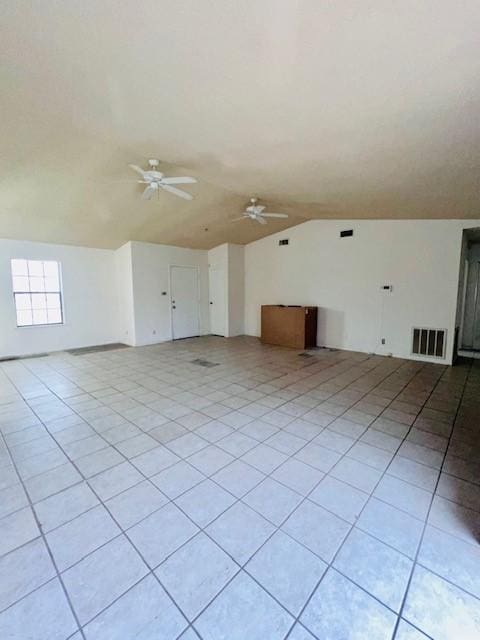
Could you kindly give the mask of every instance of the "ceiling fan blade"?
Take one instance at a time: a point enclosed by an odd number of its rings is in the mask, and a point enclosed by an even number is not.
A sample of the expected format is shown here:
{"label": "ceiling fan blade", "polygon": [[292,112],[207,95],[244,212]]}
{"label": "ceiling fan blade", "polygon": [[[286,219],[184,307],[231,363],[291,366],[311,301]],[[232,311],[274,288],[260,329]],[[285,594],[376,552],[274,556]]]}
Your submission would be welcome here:
{"label": "ceiling fan blade", "polygon": [[152,185],[150,185],[143,191],[142,195],[142,199],[147,200],[149,200],[158,189]]}
{"label": "ceiling fan blade", "polygon": [[143,177],[145,173],[145,171],[138,166],[133,164],[129,164],[128,166],[132,169],[138,173]]}
{"label": "ceiling fan blade", "polygon": [[246,207],[246,211],[250,213],[259,214],[263,212],[266,207],[265,205],[257,205],[253,204]]}
{"label": "ceiling fan blade", "polygon": [[196,179],[192,177],[185,176],[183,177],[177,177],[163,178],[162,181],[163,184],[171,185],[176,184],[184,184],[197,183]]}
{"label": "ceiling fan blade", "polygon": [[261,216],[257,216],[255,219],[257,222],[263,225],[266,225],[267,223],[267,221]]}
{"label": "ceiling fan blade", "polygon": [[262,216],[266,217],[283,218],[288,218],[288,214],[274,213],[262,213]]}
{"label": "ceiling fan blade", "polygon": [[234,222],[239,221],[250,217],[248,215],[244,215],[239,217],[231,219],[230,218],[230,222]]}
{"label": "ceiling fan blade", "polygon": [[193,196],[187,192],[168,185],[161,183],[160,186],[165,190],[173,194],[186,200],[192,200]]}

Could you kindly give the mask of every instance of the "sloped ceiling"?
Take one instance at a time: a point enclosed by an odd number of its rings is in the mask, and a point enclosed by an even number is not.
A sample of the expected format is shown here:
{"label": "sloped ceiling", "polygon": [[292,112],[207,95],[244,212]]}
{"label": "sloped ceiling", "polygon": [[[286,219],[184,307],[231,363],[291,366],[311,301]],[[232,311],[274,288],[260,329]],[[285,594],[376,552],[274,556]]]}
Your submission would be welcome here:
{"label": "sloped ceiling", "polygon": [[[173,0],[3,0],[0,4],[0,237],[16,238],[114,248],[131,239],[208,249],[224,241],[245,243],[310,218],[478,218],[480,213],[480,3],[476,0],[426,0],[422,2],[379,0]],[[196,200],[188,203],[164,192],[150,202],[140,200],[141,186],[134,183],[127,163],[145,164],[148,157],[159,157],[166,175],[193,174],[200,182],[188,187]],[[290,218],[263,227],[251,221],[231,222],[253,194],[262,198],[271,210],[289,212]]]}

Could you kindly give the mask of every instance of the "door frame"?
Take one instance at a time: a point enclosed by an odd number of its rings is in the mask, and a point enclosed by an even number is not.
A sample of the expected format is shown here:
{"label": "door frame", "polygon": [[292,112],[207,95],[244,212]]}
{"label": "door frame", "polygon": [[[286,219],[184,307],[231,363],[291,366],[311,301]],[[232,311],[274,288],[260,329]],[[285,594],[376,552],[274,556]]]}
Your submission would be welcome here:
{"label": "door frame", "polygon": [[[478,352],[479,348],[475,346],[475,335],[476,337],[475,326],[476,313],[480,303],[480,259],[475,259],[471,261],[470,260],[466,260],[465,279],[462,314],[462,323],[461,328],[462,330],[460,348],[464,350]],[[475,287],[473,307],[472,328],[472,342],[471,346],[465,346],[463,342],[465,323],[465,313],[467,305],[467,290],[468,280],[474,266],[476,266],[476,277],[477,279]]]}
{"label": "door frame", "polygon": [[470,268],[470,264],[469,260],[465,257],[464,263],[463,284],[462,289],[461,312],[459,324],[458,346],[457,351],[463,349],[463,339],[464,327],[465,315],[467,296],[467,289],[468,279]]}
{"label": "door frame", "polygon": [[[198,336],[201,336],[201,323],[200,304],[201,300],[200,295],[200,269],[197,265],[177,264],[169,264],[168,267],[169,294],[170,308],[170,337],[171,341],[175,341],[174,335],[173,324],[172,291],[172,268],[188,268],[196,271],[197,303],[197,316]],[[190,337],[196,337],[195,335]],[[182,339],[181,337],[176,339]]]}

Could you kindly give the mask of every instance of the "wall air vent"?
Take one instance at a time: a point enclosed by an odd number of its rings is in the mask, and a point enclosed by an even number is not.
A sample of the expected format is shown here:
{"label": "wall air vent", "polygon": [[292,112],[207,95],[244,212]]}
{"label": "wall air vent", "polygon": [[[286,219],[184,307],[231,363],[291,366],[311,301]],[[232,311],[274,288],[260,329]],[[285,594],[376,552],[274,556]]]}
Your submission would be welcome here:
{"label": "wall air vent", "polygon": [[417,355],[421,355],[429,357],[445,358],[446,342],[446,329],[438,329],[419,327],[418,328],[414,327],[412,333],[412,354]]}
{"label": "wall air vent", "polygon": [[279,246],[284,246],[289,244],[289,239],[282,239],[278,241]]}

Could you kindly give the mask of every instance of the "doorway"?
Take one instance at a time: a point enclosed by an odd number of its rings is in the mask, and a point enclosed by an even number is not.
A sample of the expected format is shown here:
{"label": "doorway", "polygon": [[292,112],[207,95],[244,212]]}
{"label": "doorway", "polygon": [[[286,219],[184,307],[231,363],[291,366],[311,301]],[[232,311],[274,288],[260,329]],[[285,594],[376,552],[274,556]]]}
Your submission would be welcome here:
{"label": "doorway", "polygon": [[171,331],[173,340],[197,336],[200,334],[199,325],[199,272],[197,267],[183,266],[176,266],[170,265],[170,288],[171,310]]}
{"label": "doorway", "polygon": [[226,330],[226,291],[225,272],[223,269],[209,268],[209,296],[210,324],[210,332],[214,335],[225,336]]}
{"label": "doorway", "polygon": [[462,338],[462,349],[480,351],[480,260],[476,259],[468,261],[468,271],[466,275],[466,286]]}
{"label": "doorway", "polygon": [[480,357],[480,228],[472,228],[463,231],[459,284],[459,292],[457,306],[458,349],[458,355],[472,357]]}

